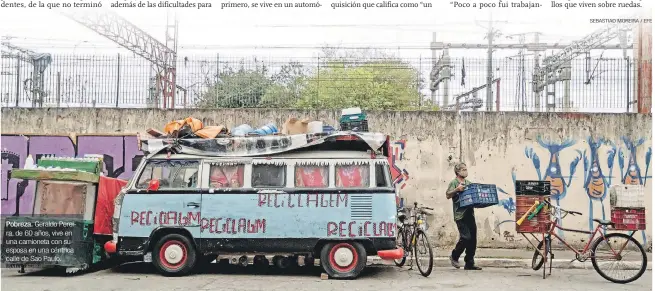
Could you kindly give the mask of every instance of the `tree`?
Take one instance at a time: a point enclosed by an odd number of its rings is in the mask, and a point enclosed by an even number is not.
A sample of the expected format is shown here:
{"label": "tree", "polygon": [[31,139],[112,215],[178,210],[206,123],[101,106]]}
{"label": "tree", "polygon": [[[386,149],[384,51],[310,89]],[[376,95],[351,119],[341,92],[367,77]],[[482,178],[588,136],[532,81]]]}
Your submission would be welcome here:
{"label": "tree", "polygon": [[277,108],[293,108],[297,102],[301,99],[301,94],[307,83],[307,76],[309,72],[300,62],[290,62],[286,65],[283,65],[279,72],[275,73],[271,78],[273,83],[268,89],[262,98],[259,105],[260,107]]}
{"label": "tree", "polygon": [[198,106],[202,108],[229,108],[252,107],[317,109],[335,109],[351,107],[360,107],[364,109],[397,110],[423,109],[421,89],[424,85],[420,72],[409,64],[383,52],[367,50],[354,51],[325,48],[319,62],[315,68],[308,68],[297,62],[291,62],[282,66],[280,70],[271,75],[265,65],[256,63],[255,69],[245,69],[242,61],[238,70],[228,67],[219,75],[216,83],[209,86],[209,90],[201,96]]}
{"label": "tree", "polygon": [[208,91],[201,95],[198,105],[201,108],[244,108],[258,107],[262,98],[273,84],[273,82],[268,76],[268,70],[266,66],[261,63],[261,66],[255,58],[255,64],[254,68],[245,68],[242,60],[238,71],[226,66],[225,70],[218,75],[218,80],[215,84],[211,85]]}
{"label": "tree", "polygon": [[333,109],[351,107],[359,107],[366,109],[399,110],[417,108],[422,98],[420,91],[423,85],[422,79],[418,70],[399,59],[378,53],[371,54],[368,50],[358,53],[349,52],[344,57],[333,50],[323,50],[327,59],[315,73],[307,81],[300,100],[296,103],[296,107],[303,108],[326,108]]}

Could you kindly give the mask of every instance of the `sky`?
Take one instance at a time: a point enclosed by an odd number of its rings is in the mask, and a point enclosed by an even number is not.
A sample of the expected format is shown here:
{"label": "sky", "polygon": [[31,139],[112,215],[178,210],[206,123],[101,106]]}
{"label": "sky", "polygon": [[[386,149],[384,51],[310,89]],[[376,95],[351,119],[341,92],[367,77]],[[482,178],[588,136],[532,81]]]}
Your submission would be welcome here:
{"label": "sky", "polygon": [[[635,8],[550,8],[551,1],[523,1],[544,5],[538,8],[473,8],[453,7],[449,1],[431,1],[432,8],[331,8],[332,4],[344,2],[319,0],[322,8],[220,8],[221,1],[212,1],[212,8],[182,8],[174,10],[178,20],[178,59],[193,59],[212,58],[216,55],[235,61],[242,57],[257,56],[274,63],[292,59],[310,62],[319,56],[321,47],[325,45],[348,47],[371,47],[382,48],[404,59],[412,60],[427,77],[432,52],[428,49],[434,31],[439,42],[486,44],[485,36],[490,18],[501,35],[495,40],[499,43],[518,43],[518,38],[508,38],[514,33],[541,32],[540,41],[547,43],[570,43],[606,25],[589,22],[594,18],[618,18],[635,13]],[[46,52],[56,55],[74,55],[113,56],[119,53],[132,58],[131,52],[60,14],[58,9],[38,8],[0,8],[0,37],[9,37],[11,43],[38,52]],[[115,8],[117,13],[160,41],[164,42],[167,17],[167,8]],[[486,69],[482,67],[477,71],[467,73],[475,78],[462,87],[458,79],[451,82],[451,100],[456,92],[463,92],[484,82]],[[459,49],[448,51],[451,57],[486,58],[486,50]],[[611,94],[625,91],[623,80],[605,86],[613,89],[579,89],[583,99],[586,91]],[[621,50],[592,51],[594,57],[621,58]],[[503,59],[517,54],[519,50],[499,50],[494,53],[494,59]],[[511,83],[517,83],[515,67],[503,73],[500,64],[495,64],[498,74],[511,74],[513,78],[503,77]],[[15,82],[5,73],[0,78],[2,87]],[[632,1],[650,9],[653,5],[648,1]],[[0,88],[0,94],[4,94],[3,107],[7,96],[15,93]],[[624,108],[621,102],[597,106]],[[593,2],[603,3],[608,1],[580,1],[557,1],[564,3]],[[616,62],[608,65],[615,71],[622,66]],[[187,86],[193,82],[192,77],[182,77]],[[130,2],[125,0],[101,2],[107,8],[111,2]],[[73,3],[92,2],[89,0],[68,0]],[[4,63],[1,70],[7,71],[12,65]],[[461,3],[486,2],[461,0]],[[514,106],[511,99],[504,106]],[[615,81],[623,76],[609,78]],[[185,75],[183,69],[177,74]],[[393,1],[397,3],[412,1]]]}

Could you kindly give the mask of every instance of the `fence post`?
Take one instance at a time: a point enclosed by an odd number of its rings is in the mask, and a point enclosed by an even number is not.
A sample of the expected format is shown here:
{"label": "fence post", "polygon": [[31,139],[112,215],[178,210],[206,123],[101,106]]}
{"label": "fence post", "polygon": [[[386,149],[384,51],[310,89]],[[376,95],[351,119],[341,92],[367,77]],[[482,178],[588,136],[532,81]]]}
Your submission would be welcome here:
{"label": "fence post", "polygon": [[117,56],[117,73],[116,92],[116,98],[115,105],[117,109],[119,106],[120,87],[120,70],[121,62],[120,53],[118,53]]}
{"label": "fence post", "polygon": [[213,101],[210,108],[212,108],[219,107],[215,105],[218,104],[218,90],[215,88],[218,86],[218,82],[220,82],[221,77],[221,69],[220,71],[221,65],[221,61],[220,56],[217,52],[216,55],[216,81],[214,82],[214,86],[209,86],[209,90],[214,90],[214,103]]}
{"label": "fence post", "polygon": [[320,103],[320,99],[318,99],[320,95],[320,55],[317,59],[317,89],[316,91],[317,93],[316,97],[319,101]]}
{"label": "fence post", "polygon": [[20,87],[20,66],[21,60],[17,58],[16,69],[16,107],[19,107]]}
{"label": "fence post", "polygon": [[56,99],[57,103],[57,108],[60,108],[61,96],[61,76],[60,72],[57,72],[57,89],[56,93],[57,95]]}
{"label": "fence post", "polygon": [[626,64],[626,113],[630,113],[630,108],[633,103],[630,98],[630,60],[628,56],[626,56],[624,60],[625,60]]}

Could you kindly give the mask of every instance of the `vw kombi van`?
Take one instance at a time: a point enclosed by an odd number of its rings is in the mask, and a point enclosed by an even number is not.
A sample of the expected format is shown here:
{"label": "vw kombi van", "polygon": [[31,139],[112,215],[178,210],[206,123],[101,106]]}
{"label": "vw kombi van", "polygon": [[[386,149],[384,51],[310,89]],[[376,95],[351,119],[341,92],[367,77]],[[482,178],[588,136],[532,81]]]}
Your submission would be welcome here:
{"label": "vw kombi van", "polygon": [[218,258],[238,258],[239,263],[268,261],[271,255],[276,265],[283,267],[298,261],[313,265],[316,258],[328,275],[334,278],[356,278],[365,267],[368,255],[390,260],[402,258],[404,252],[396,247],[396,191],[392,184],[387,158],[388,136],[376,133],[337,132],[330,134],[306,134],[286,136],[239,137],[197,140],[143,140],[140,145],[146,155],[128,184],[117,198],[114,216],[114,239],[105,245],[106,252],[150,260],[164,275],[185,275],[196,267]]}

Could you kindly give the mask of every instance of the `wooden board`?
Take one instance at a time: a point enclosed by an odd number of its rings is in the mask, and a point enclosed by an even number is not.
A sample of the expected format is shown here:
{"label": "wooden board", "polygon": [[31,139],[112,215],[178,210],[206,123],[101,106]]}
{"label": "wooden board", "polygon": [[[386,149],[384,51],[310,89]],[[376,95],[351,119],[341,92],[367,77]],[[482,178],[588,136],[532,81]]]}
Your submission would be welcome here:
{"label": "wooden board", "polygon": [[99,179],[99,176],[91,173],[86,172],[72,171],[60,171],[25,169],[15,169],[11,171],[11,178],[30,180],[48,180],[71,181],[79,181],[93,183],[98,183]]}

